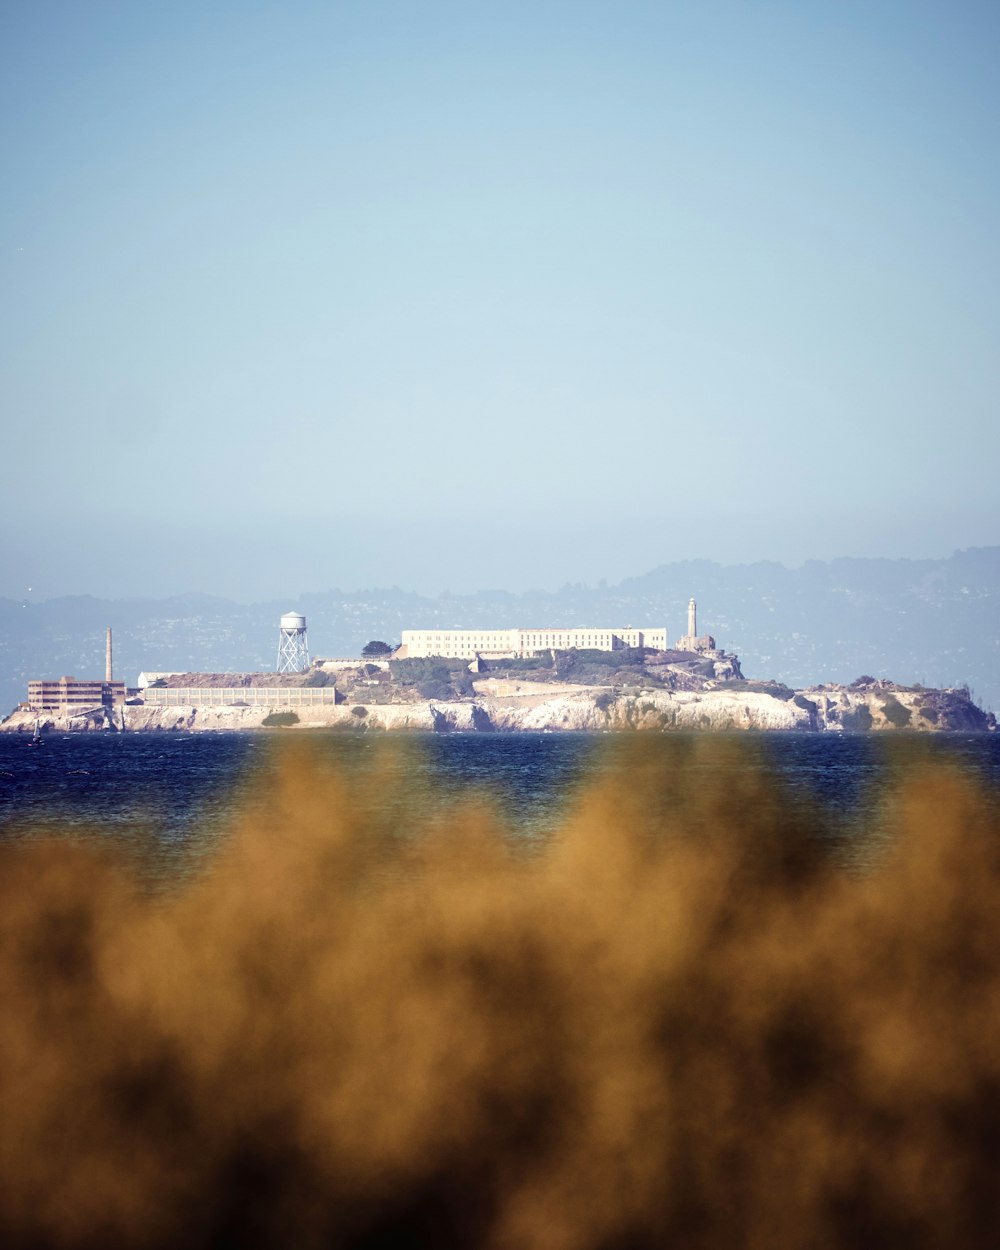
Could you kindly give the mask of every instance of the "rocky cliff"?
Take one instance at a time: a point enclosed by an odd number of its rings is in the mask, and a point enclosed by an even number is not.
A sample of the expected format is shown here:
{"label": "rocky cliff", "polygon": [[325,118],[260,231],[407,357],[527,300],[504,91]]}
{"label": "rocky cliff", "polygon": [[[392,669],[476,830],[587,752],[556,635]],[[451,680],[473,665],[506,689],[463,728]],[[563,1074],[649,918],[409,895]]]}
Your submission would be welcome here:
{"label": "rocky cliff", "polygon": [[[396,704],[319,705],[288,710],[237,706],[201,707],[183,703],[160,707],[132,705],[125,709],[125,730],[181,732],[260,729],[274,727],[454,732],[583,731],[784,731],[821,732],[950,731],[981,732],[995,729],[995,718],[975,705],[966,691],[909,689],[881,681],[849,686],[825,685],[796,691],[747,689],[752,683],[739,682],[704,690],[614,689],[548,683],[531,688],[531,683],[478,683],[475,696],[459,701],[426,700]],[[98,709],[69,717],[47,714],[38,718],[42,731],[116,731],[119,714]],[[37,714],[19,709],[2,724],[2,731],[32,733]]]}

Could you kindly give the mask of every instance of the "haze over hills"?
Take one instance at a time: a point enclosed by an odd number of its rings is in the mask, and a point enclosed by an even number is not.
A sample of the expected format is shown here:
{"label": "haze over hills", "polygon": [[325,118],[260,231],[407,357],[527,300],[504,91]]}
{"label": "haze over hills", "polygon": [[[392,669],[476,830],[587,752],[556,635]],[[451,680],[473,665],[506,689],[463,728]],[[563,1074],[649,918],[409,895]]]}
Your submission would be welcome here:
{"label": "haze over hills", "polygon": [[863,673],[933,687],[968,685],[984,708],[1000,708],[1000,546],[958,551],[948,558],[919,560],[855,558],[809,562],[794,570],[773,562],[727,565],[701,559],[672,563],[614,585],[567,585],[556,591],[531,591],[517,595],[497,590],[429,597],[393,588],[345,593],[334,589],[248,605],[196,593],[159,600],[68,597],[33,603],[0,599],[0,706],[6,714],[25,695],[28,678],[60,675],[95,676],[103,672],[104,628],[114,627],[116,675],[133,684],[140,670],[250,671],[274,669],[279,615],[290,608],[306,613],[313,656],[356,656],[366,641],[377,638],[396,643],[403,628],[439,627],[665,624],[671,639],[684,632],[688,597],[697,597],[700,631],[713,634],[721,648],[738,653],[747,677],[778,679],[794,687],[825,681],[850,682]]}

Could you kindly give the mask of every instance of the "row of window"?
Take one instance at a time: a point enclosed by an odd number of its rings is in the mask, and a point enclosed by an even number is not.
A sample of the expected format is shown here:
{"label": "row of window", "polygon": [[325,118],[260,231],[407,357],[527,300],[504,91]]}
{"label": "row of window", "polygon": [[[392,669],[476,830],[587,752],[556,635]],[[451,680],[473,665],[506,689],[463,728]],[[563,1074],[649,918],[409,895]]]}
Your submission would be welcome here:
{"label": "row of window", "polygon": [[449,644],[475,647],[481,649],[485,647],[507,647],[527,644],[545,646],[564,644],[569,645],[587,644],[592,645],[610,645],[613,635],[608,634],[596,635],[582,635],[574,633],[555,633],[512,636],[508,634],[491,636],[487,635],[476,635],[471,638],[457,635],[436,635],[414,640],[413,645],[442,645]]}
{"label": "row of window", "polygon": [[[430,635],[423,639],[418,637],[411,644],[414,650],[450,646],[459,654],[473,654],[478,651],[581,647],[587,648],[612,649],[616,634],[582,634],[574,631],[547,634],[531,633],[512,638],[510,634],[496,635],[476,635],[471,638],[455,634]],[[651,643],[654,638],[665,645],[665,635],[656,630],[619,636],[637,642],[640,637],[646,637]]]}
{"label": "row of window", "polygon": [[291,705],[334,704],[337,693],[333,686],[323,687],[242,687],[231,688],[213,687],[208,688],[184,687],[147,688],[143,693],[144,703],[162,706],[223,705],[267,705],[274,706]]}
{"label": "row of window", "polygon": [[114,689],[114,686],[106,686],[105,681],[70,681],[66,682],[56,681],[28,681],[26,689],[47,691],[54,690],[97,690]]}
{"label": "row of window", "polygon": [[29,695],[33,697],[70,698],[100,698],[103,694],[124,696],[125,685],[108,685],[100,683],[86,684],[82,683],[66,686],[55,683],[51,684],[43,684],[29,683]]}

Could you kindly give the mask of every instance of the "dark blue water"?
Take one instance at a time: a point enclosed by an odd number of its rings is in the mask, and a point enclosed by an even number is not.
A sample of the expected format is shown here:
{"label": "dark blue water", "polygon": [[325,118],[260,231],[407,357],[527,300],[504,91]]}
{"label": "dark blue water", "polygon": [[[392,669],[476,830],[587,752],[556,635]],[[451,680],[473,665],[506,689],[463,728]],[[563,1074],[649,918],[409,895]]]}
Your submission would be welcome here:
{"label": "dark blue water", "polygon": [[[152,863],[154,875],[185,874],[210,854],[225,833],[234,798],[281,737],[264,734],[209,733],[194,735],[51,735],[37,748],[24,736],[0,736],[0,839],[19,839],[49,832],[110,844]],[[612,758],[628,757],[629,739],[579,734],[520,734],[516,735],[428,735],[408,740],[395,766],[405,774],[395,796],[401,829],[427,815],[428,805],[451,802],[473,791],[486,791],[496,803],[514,839],[541,848],[582,784],[600,775]],[[1000,735],[932,735],[907,743],[901,735],[778,735],[754,736],[753,745],[792,793],[813,801],[828,819],[830,833],[863,862],[863,840],[871,834],[872,794],[893,763],[919,770],[930,761],[947,761],[973,773],[1000,797]],[[363,777],[387,744],[375,735],[309,734],[309,740],[323,756]],[[688,767],[717,767],[693,758]],[[728,768],[752,767],[736,758]]]}
{"label": "dark blue water", "polygon": [[[186,735],[140,734],[50,735],[37,747],[24,735],[0,736],[0,839],[17,839],[54,833],[112,843],[126,851],[137,845],[180,870],[191,855],[202,856],[224,832],[247,781],[272,760],[273,748],[293,741],[289,734],[202,733]],[[309,734],[309,743],[331,762],[362,778],[377,765],[382,779],[402,783],[386,786],[387,802],[395,804],[401,832],[420,823],[432,810],[474,792],[488,795],[518,838],[538,839],[557,822],[575,786],[590,774],[588,764],[601,740],[583,735],[476,736],[407,735],[404,741],[380,735]]]}

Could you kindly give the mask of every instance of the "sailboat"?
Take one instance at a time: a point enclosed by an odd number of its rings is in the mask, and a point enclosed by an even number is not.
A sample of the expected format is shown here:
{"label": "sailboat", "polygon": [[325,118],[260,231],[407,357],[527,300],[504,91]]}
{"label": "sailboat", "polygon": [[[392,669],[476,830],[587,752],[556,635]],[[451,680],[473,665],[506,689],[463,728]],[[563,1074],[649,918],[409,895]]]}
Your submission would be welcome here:
{"label": "sailboat", "polygon": [[36,720],[34,730],[30,743],[31,746],[39,746],[43,745],[43,740],[40,731],[39,720],[37,717]]}

